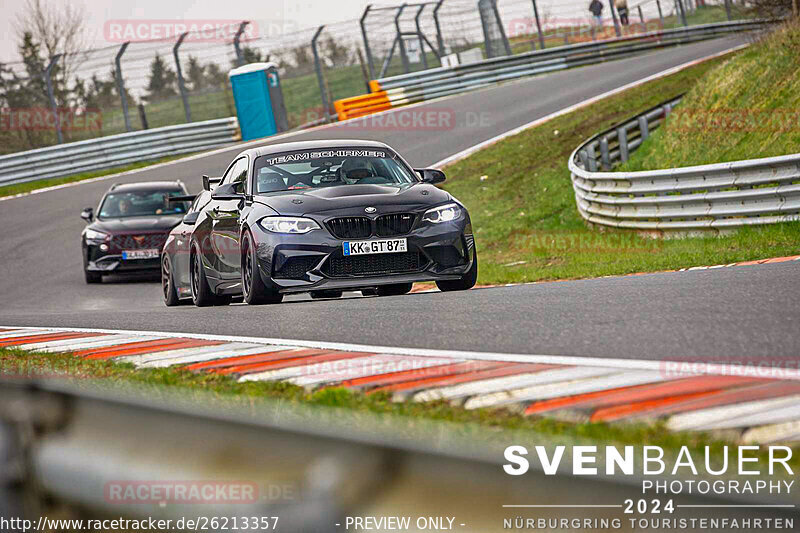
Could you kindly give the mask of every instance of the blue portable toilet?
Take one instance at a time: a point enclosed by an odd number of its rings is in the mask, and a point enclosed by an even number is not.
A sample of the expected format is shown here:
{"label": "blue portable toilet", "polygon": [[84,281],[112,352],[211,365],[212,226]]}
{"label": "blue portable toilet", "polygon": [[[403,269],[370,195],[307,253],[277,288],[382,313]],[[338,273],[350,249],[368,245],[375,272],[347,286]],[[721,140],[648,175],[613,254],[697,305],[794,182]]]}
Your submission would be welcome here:
{"label": "blue portable toilet", "polygon": [[243,141],[266,137],[284,131],[288,130],[288,120],[285,108],[277,65],[271,63],[253,63],[239,67],[230,71],[229,75],[239,123]]}

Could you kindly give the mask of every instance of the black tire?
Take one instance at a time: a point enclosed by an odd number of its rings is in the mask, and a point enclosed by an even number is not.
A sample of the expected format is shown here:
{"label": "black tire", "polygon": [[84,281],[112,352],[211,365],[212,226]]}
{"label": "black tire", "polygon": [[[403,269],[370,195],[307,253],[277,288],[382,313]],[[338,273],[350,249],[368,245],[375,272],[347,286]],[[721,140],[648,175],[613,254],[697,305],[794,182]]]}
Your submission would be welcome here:
{"label": "black tire", "polygon": [[458,291],[471,289],[476,284],[478,273],[478,264],[477,253],[473,251],[473,263],[469,271],[464,274],[460,279],[456,280],[437,281],[436,284],[439,289],[444,292],[453,291]]}
{"label": "black tire", "polygon": [[339,298],[343,295],[343,291],[339,290],[319,290],[317,291],[311,291],[310,296],[314,299],[335,298]]}
{"label": "black tire", "polygon": [[180,300],[178,297],[174,283],[174,279],[172,275],[172,270],[170,261],[168,255],[164,252],[161,263],[161,274],[162,292],[165,305],[169,307],[180,305]]}
{"label": "black tire", "polygon": [[241,263],[242,287],[244,301],[250,305],[273,304],[279,303],[283,300],[283,295],[269,288],[264,284],[258,269],[256,250],[253,244],[252,236],[247,232],[242,236],[241,247],[242,258]]}
{"label": "black tire", "polygon": [[85,278],[85,282],[88,284],[98,284],[102,283],[102,275],[103,274],[89,271],[85,268],[84,270]]}
{"label": "black tire", "polygon": [[380,286],[377,288],[377,292],[378,296],[395,296],[402,295],[406,294],[412,290],[413,283],[400,283],[398,284],[393,284]]}
{"label": "black tire", "polygon": [[200,257],[199,249],[195,243],[190,258],[190,280],[192,299],[193,303],[198,307],[203,307],[216,305],[218,300],[217,296],[210,288]]}

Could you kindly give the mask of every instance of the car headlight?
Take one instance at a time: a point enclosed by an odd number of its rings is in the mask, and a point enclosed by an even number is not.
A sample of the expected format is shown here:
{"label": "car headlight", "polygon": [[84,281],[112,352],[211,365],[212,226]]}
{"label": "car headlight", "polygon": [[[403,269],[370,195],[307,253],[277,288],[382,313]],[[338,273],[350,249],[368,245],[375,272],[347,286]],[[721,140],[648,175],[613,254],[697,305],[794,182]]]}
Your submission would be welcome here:
{"label": "car headlight", "polygon": [[273,217],[267,217],[261,220],[261,225],[267,230],[274,233],[295,234],[304,234],[317,229],[321,228],[314,220],[300,217],[271,216]]}
{"label": "car headlight", "polygon": [[461,216],[462,209],[457,203],[451,203],[430,209],[423,214],[423,221],[437,224],[438,223],[446,222],[454,220]]}
{"label": "car headlight", "polygon": [[91,229],[86,229],[84,234],[86,239],[89,240],[101,241],[106,240],[110,238],[109,234],[95,230]]}

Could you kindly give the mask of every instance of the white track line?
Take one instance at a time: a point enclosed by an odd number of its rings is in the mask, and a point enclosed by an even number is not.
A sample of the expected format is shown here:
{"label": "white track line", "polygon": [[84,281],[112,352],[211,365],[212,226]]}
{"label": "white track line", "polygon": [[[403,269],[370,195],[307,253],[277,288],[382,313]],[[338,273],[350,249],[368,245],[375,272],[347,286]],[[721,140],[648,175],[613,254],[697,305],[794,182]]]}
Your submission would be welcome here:
{"label": "white track line", "polygon": [[390,373],[422,369],[440,365],[457,363],[462,361],[447,359],[396,357],[382,360],[377,357],[343,360],[351,362],[345,368],[326,373],[305,372],[302,376],[287,379],[290,383],[307,388],[311,388],[327,384],[338,383],[346,380],[369,376],[384,375]]}
{"label": "white track line", "polygon": [[130,359],[139,358],[133,361],[138,367],[151,368],[162,368],[177,365],[191,364],[237,356],[245,356],[283,350],[292,348],[283,346],[269,347],[259,345],[240,343],[231,343],[205,348],[191,348],[179,350],[183,353],[178,354],[178,349],[169,355],[163,356],[166,352],[161,354],[157,353],[144,356],[130,356]]}
{"label": "white track line", "polygon": [[30,344],[20,346],[22,350],[40,351],[49,353],[70,351],[119,345],[126,343],[138,342],[150,340],[154,340],[155,337],[134,336],[126,335],[112,336],[90,337],[81,338]]}
{"label": "white track line", "polygon": [[690,67],[704,62],[739,50],[750,45],[744,44],[723,51],[679,65],[596,96],[560,110],[503,133],[452,155],[430,166],[434,168],[441,168],[454,163],[472,154],[498,142],[530,128],[538,126],[558,117],[572,112],[624,91],[654,80],[673,74]]}
{"label": "white track line", "polygon": [[703,365],[701,357],[695,362],[624,359],[596,357],[464,351],[397,347],[275,338],[188,333],[62,327],[64,328],[25,328],[31,330],[50,332],[82,332],[153,336],[169,338],[186,338],[215,341],[252,343],[256,344],[288,346],[303,348],[366,353],[474,360],[545,364],[571,366],[605,367],[632,370],[649,370],[663,372],[667,375],[673,375],[680,372],[707,375],[749,376],[774,379],[793,380],[800,380],[800,370],[788,368],[773,368],[760,366],[723,364]]}

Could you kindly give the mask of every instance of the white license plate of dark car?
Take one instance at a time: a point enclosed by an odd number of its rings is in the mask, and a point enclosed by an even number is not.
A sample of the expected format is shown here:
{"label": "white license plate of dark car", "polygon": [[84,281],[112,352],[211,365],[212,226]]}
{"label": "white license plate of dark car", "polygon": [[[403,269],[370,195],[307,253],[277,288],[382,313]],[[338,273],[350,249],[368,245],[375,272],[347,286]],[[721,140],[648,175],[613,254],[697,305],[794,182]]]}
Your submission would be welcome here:
{"label": "white license plate of dark car", "polygon": [[142,249],[140,250],[126,250],[122,252],[122,259],[125,260],[150,259],[157,258],[161,255],[159,249]]}
{"label": "white license plate of dark car", "polygon": [[406,238],[399,238],[397,239],[387,239],[363,241],[348,241],[343,243],[343,252],[344,256],[362,255],[370,254],[391,253],[399,253],[408,251]]}

